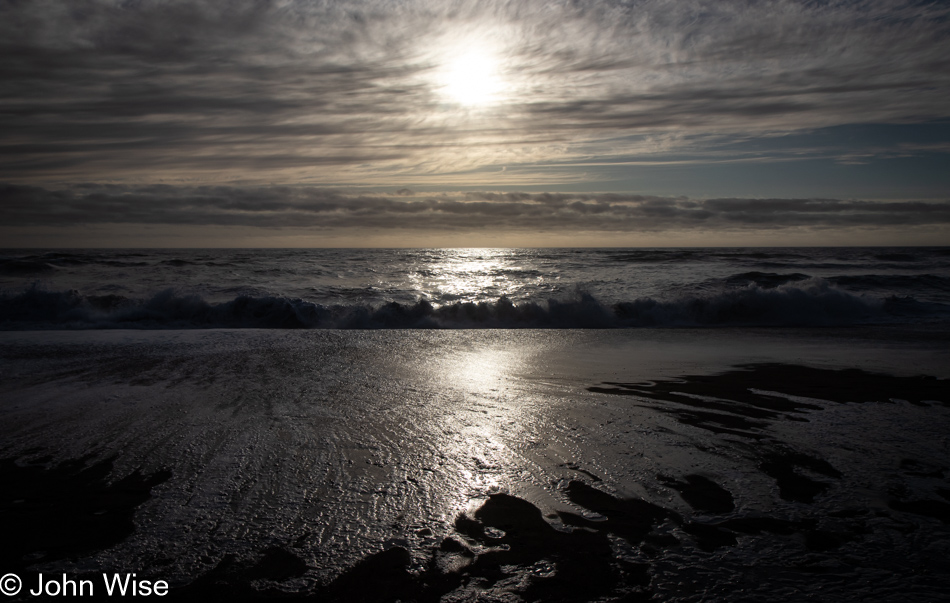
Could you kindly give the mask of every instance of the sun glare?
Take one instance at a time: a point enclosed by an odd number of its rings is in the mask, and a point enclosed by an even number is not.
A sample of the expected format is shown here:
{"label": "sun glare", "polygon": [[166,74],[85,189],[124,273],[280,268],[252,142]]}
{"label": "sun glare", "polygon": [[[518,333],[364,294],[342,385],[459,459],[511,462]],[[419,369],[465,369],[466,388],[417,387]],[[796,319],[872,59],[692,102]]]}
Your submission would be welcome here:
{"label": "sun glare", "polygon": [[467,107],[476,107],[489,105],[499,101],[503,87],[503,80],[499,73],[498,60],[489,52],[479,49],[469,49],[448,57],[439,76],[442,94],[451,101]]}

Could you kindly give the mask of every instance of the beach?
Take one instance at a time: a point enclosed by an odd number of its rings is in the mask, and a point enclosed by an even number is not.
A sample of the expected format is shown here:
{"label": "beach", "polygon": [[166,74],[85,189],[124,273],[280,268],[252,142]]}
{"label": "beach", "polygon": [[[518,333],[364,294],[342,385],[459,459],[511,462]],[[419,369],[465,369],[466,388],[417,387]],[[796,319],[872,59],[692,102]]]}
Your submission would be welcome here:
{"label": "beach", "polygon": [[930,326],[821,329],[425,330],[313,330],[11,331],[2,333],[2,443],[5,531],[4,566],[27,577],[133,572],[141,579],[168,581],[170,597],[181,599],[291,597],[318,600],[843,600],[939,600],[950,584],[950,431],[947,334]]}
{"label": "beach", "polygon": [[950,2],[771,0],[441,0],[0,0],[0,545],[0,600],[308,601],[315,603],[938,603],[950,596]]}

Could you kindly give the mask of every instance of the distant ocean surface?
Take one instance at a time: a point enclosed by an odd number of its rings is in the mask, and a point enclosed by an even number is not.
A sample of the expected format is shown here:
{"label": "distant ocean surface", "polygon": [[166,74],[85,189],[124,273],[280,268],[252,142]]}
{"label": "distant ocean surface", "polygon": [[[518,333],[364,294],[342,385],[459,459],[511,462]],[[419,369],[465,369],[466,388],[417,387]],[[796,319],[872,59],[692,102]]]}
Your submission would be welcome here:
{"label": "distant ocean surface", "polygon": [[0,250],[0,330],[131,328],[142,329],[241,328],[584,328],[782,326],[829,326],[946,323],[950,320],[950,247],[894,248],[864,248],[397,249]]}

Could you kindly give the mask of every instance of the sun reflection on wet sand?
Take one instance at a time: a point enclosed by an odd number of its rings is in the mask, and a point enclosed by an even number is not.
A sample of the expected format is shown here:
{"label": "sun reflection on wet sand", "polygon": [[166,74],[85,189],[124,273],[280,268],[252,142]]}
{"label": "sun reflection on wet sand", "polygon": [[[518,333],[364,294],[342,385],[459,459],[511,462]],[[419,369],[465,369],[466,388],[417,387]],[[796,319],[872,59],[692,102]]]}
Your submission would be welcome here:
{"label": "sun reflection on wet sand", "polygon": [[453,390],[458,394],[447,400],[451,405],[440,418],[445,436],[440,444],[443,454],[457,463],[457,475],[450,476],[450,480],[455,480],[456,496],[455,511],[463,510],[477,500],[498,492],[508,491],[514,484],[514,469],[522,465],[518,449],[531,439],[533,415],[521,392],[518,374],[525,361],[526,349],[500,337],[481,349],[462,350],[440,359],[430,372],[430,378],[439,381],[442,388]]}

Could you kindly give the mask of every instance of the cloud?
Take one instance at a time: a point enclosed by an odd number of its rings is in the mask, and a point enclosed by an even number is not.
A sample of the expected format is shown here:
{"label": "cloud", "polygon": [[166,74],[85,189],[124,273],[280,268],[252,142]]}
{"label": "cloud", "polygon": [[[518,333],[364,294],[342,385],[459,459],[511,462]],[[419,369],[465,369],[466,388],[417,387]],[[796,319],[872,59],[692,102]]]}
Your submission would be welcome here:
{"label": "cloud", "polygon": [[408,192],[393,196],[356,194],[313,187],[137,186],[87,184],[60,190],[7,184],[0,186],[0,223],[13,227],[119,224],[229,226],[260,228],[310,228],[316,231],[366,229],[473,232],[488,229],[511,231],[559,231],[650,232],[659,231],[812,228],[939,226],[950,224],[950,202],[880,202],[828,199],[694,199],[621,194],[511,193],[484,192],[446,193],[410,197]]}
{"label": "cloud", "polygon": [[[650,155],[645,137],[738,134],[747,136],[852,123],[916,123],[950,118],[950,7],[944,3],[910,2],[687,0],[603,1],[579,2],[466,1],[154,0],[0,1],[0,179],[25,183],[92,179],[119,181],[390,182],[400,186],[491,166],[530,166],[547,162]],[[507,82],[505,102],[480,112],[462,110],[439,95],[438,65],[460,46],[492,48]]]}

